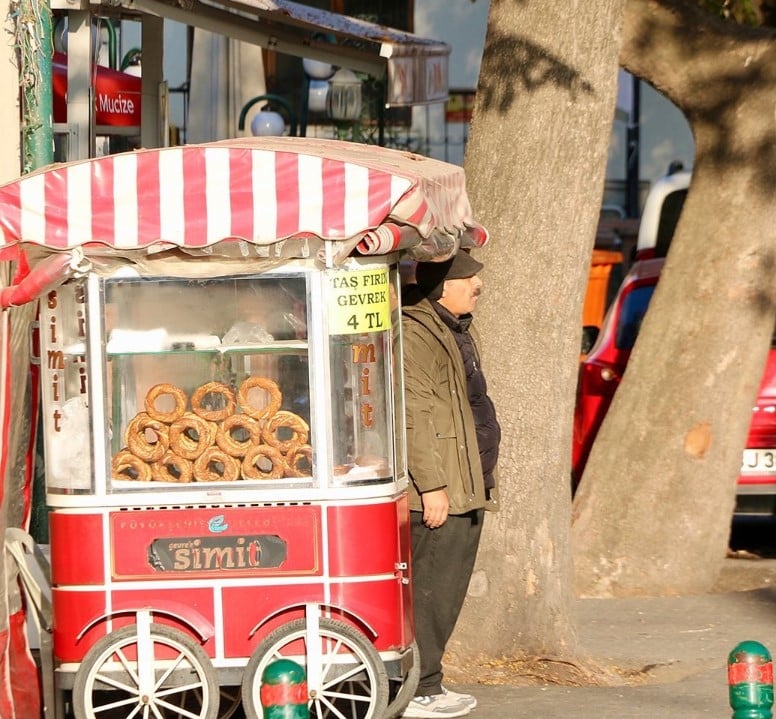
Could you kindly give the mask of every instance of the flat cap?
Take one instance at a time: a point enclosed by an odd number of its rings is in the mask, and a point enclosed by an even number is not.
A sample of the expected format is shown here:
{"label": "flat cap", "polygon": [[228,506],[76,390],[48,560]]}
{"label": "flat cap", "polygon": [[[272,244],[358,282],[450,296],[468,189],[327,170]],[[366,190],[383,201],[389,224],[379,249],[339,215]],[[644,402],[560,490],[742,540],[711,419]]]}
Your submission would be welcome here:
{"label": "flat cap", "polygon": [[422,262],[417,264],[415,272],[416,281],[423,294],[430,299],[436,300],[442,296],[443,285],[446,280],[470,278],[477,274],[483,269],[484,265],[475,259],[466,250],[459,250],[453,257],[443,262]]}

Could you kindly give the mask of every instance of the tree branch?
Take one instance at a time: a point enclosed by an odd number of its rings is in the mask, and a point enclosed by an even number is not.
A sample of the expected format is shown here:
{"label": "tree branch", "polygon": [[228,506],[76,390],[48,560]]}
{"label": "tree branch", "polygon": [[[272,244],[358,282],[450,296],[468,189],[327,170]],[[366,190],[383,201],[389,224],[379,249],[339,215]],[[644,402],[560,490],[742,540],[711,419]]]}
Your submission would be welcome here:
{"label": "tree branch", "polygon": [[755,28],[724,20],[700,8],[694,0],[628,0],[626,4],[620,60],[622,67],[650,84],[667,97],[689,117],[720,109],[719,103],[724,102],[727,106],[738,101],[741,95],[771,76],[774,60],[774,42],[776,31],[771,28]]}

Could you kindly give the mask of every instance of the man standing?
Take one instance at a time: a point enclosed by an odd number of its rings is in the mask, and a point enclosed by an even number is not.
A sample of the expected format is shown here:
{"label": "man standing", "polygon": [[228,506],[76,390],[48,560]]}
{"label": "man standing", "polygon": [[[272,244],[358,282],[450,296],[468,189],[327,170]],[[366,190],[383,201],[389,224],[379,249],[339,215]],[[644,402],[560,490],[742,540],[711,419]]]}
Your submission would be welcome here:
{"label": "man standing", "polygon": [[465,716],[478,704],[474,696],[452,692],[442,686],[442,657],[461,610],[471,576],[481,533],[485,509],[496,509],[495,474],[501,432],[481,367],[475,335],[471,326],[473,312],[483,286],[477,274],[484,266],[465,251],[459,251],[453,258],[441,263],[418,263],[415,274],[417,285],[407,288],[402,313],[408,456],[410,487],[413,592],[415,613],[415,633],[420,655],[420,678],[416,693],[403,717],[424,718]]}

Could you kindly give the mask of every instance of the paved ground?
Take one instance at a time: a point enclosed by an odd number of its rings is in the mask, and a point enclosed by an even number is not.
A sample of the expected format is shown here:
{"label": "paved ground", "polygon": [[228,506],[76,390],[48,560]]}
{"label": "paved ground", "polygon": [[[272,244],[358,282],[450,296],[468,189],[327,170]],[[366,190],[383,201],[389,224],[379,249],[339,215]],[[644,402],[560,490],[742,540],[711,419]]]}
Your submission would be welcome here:
{"label": "paved ground", "polygon": [[472,719],[668,719],[723,718],[732,716],[727,679],[728,654],[741,641],[754,639],[776,654],[776,560],[727,559],[719,589],[738,588],[744,590],[678,598],[578,600],[579,630],[583,647],[604,666],[633,671],[638,678],[627,684],[605,687],[530,686],[450,685],[453,689],[475,693],[481,705],[471,714]]}

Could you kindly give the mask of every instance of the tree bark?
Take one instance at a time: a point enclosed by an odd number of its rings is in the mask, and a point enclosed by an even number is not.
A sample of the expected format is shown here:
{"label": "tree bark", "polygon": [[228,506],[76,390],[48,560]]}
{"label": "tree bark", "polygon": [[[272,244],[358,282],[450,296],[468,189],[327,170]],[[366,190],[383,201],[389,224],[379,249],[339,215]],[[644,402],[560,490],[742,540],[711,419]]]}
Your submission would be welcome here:
{"label": "tree bark", "polygon": [[460,664],[479,656],[569,655],[578,649],[570,610],[572,597],[569,540],[571,430],[581,332],[581,309],[602,195],[609,138],[615,103],[622,0],[587,3],[563,0],[548,6],[538,3],[492,2],[471,135],[465,162],[468,188],[477,218],[491,231],[490,245],[474,255],[483,260],[484,294],[475,318],[483,336],[483,365],[503,430],[499,467],[501,510],[488,515],[477,564],[464,611],[449,649]]}
{"label": "tree bark", "polygon": [[772,31],[728,24],[699,10],[694,3],[671,0],[628,0],[621,59],[624,66],[666,94],[688,117],[697,144],[692,183],[662,275],[623,380],[594,445],[574,505],[572,536],[578,592],[590,596],[658,595],[707,591],[717,578],[726,550],[742,453],[776,318],[773,271],[776,259],[774,191],[776,187],[776,134],[773,123],[776,88],[776,45]]}

